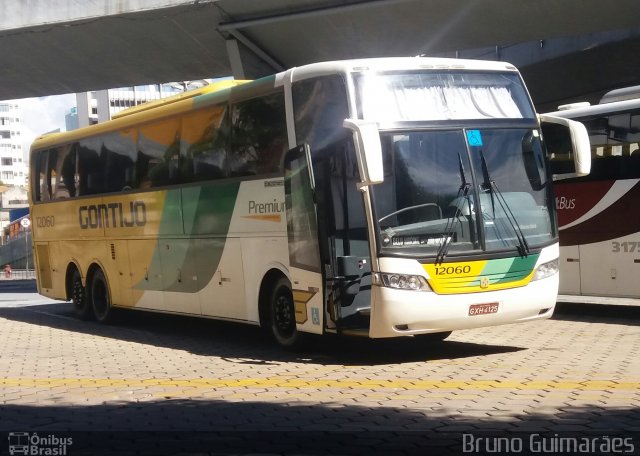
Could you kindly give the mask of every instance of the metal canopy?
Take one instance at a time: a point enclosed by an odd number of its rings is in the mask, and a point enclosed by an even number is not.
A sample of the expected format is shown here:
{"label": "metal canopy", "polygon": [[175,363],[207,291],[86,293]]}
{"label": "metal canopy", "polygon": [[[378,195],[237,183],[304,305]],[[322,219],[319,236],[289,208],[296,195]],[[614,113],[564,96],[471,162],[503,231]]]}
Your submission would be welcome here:
{"label": "metal canopy", "polygon": [[[636,0],[532,0],[524,1],[502,0],[264,0],[256,1],[221,0],[215,1],[197,0],[192,3],[173,7],[9,30],[0,30],[0,52],[5,57],[0,68],[0,99],[21,98],[161,82],[234,75],[255,78],[290,67],[317,61],[364,57],[429,54],[492,46],[497,49],[519,43],[615,30],[634,29],[640,26],[640,3]],[[553,62],[554,73],[541,61],[532,66],[530,76],[527,68],[521,68],[534,96],[549,102],[572,93],[581,95],[615,86],[611,81],[601,88],[602,76],[592,87],[589,74],[581,73],[579,88],[569,83],[576,76],[565,61],[602,75],[602,64],[624,70],[625,84],[631,72],[640,75],[633,55],[618,51],[615,56],[620,62],[613,62],[600,52],[590,50]],[[637,39],[620,41],[614,49],[638,49]],[[614,71],[606,71],[608,78],[615,78]],[[556,93],[552,96],[544,95],[552,88]]]}

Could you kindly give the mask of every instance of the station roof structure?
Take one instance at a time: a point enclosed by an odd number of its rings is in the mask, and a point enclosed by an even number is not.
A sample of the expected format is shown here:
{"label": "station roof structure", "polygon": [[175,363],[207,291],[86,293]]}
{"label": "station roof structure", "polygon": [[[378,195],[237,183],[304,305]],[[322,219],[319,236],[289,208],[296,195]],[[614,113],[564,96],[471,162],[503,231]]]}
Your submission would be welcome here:
{"label": "station roof structure", "polygon": [[74,0],[31,0],[27,11],[17,2],[5,2],[0,7],[0,51],[4,57],[0,72],[0,99],[31,97],[161,82],[229,76],[255,78],[295,66],[318,61],[381,56],[456,55],[467,50],[482,49],[487,58],[510,59],[521,69],[535,102],[552,103],[590,95],[599,97],[605,90],[640,83],[640,36],[640,2],[636,0],[561,0],[266,0],[254,1],[220,0],[135,0],[78,2]]}

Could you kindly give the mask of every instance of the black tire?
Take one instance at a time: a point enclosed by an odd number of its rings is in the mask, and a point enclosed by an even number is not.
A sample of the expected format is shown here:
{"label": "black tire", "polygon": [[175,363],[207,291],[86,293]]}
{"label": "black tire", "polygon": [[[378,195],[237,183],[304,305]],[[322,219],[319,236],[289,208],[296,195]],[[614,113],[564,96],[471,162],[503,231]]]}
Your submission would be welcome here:
{"label": "black tire", "polygon": [[111,304],[108,285],[104,274],[101,269],[97,269],[91,278],[90,291],[89,296],[90,294],[91,307],[96,320],[101,323],[106,324],[112,321],[113,317],[113,308]]}
{"label": "black tire", "polygon": [[81,320],[89,320],[93,318],[93,311],[88,299],[86,289],[82,284],[81,275],[77,269],[72,273],[71,284],[71,300],[73,304],[75,313]]}
{"label": "black tire", "polygon": [[452,331],[448,331],[446,332],[442,332],[422,334],[413,337],[421,342],[428,343],[436,343],[444,341],[448,337],[452,334]]}
{"label": "black tire", "polygon": [[296,326],[295,309],[291,285],[288,279],[282,277],[277,280],[272,288],[269,301],[269,326],[271,334],[277,343],[284,348],[292,350],[297,350],[303,348],[305,340],[304,335],[298,332]]}

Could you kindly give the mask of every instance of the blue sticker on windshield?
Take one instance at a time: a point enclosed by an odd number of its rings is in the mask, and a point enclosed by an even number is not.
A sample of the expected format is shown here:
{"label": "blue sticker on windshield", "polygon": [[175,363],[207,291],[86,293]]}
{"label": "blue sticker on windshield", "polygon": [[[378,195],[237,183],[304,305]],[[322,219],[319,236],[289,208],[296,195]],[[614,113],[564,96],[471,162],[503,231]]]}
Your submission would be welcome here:
{"label": "blue sticker on windshield", "polygon": [[469,146],[476,147],[482,146],[483,145],[482,138],[480,130],[469,130],[465,133],[467,133],[467,139]]}

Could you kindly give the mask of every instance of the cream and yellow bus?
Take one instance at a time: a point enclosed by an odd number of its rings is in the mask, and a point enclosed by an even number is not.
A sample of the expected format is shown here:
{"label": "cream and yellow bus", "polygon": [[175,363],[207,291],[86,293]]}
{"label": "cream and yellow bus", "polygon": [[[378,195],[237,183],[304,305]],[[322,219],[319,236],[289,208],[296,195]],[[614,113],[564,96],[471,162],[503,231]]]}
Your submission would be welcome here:
{"label": "cream and yellow bus", "polygon": [[316,63],[250,82],[230,82],[125,111],[111,121],[70,132],[46,135],[36,140],[30,153],[31,210],[39,292],[49,297],[72,301],[78,316],[108,323],[115,308],[139,309],[244,322],[269,328],[278,343],[289,348],[300,344],[307,334],[357,334],[375,338],[410,336],[443,339],[453,330],[543,319],[553,314],[558,286],[558,238],[549,150],[556,156],[573,157],[572,176],[588,173],[589,150],[585,127],[569,120],[537,117],[518,70],[506,63],[422,58],[391,58]]}

